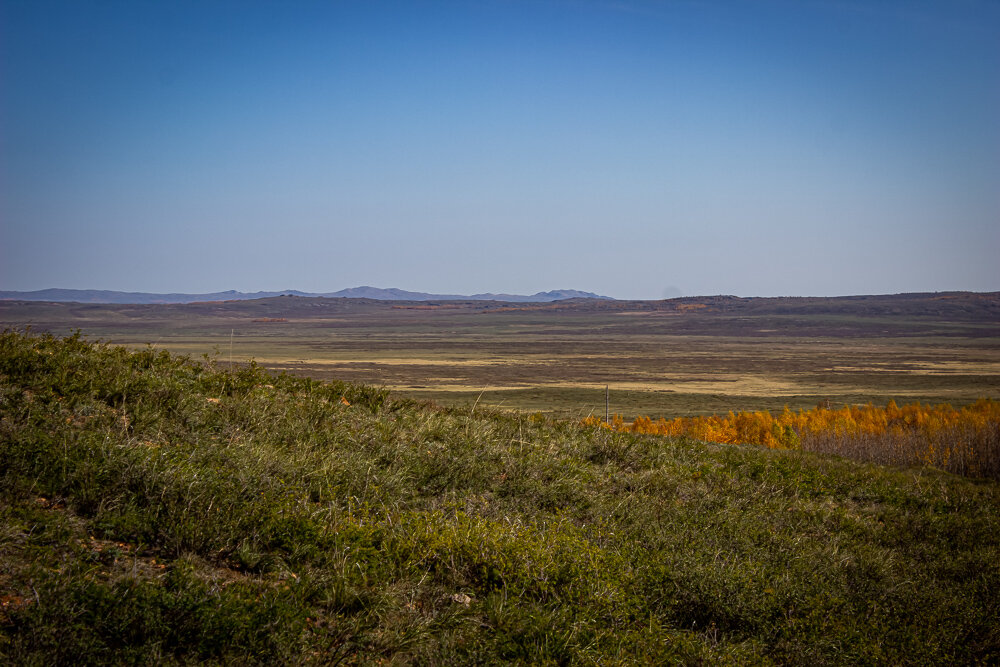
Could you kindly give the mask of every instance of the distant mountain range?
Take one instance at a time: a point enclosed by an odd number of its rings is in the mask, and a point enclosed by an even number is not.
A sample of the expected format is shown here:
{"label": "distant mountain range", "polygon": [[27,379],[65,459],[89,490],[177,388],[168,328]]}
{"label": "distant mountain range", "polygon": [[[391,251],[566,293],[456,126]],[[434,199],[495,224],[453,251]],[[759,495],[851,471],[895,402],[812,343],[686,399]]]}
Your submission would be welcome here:
{"label": "distant mountain range", "polygon": [[528,295],[502,294],[449,295],[407,291],[395,288],[385,289],[367,286],[363,286],[327,293],[310,293],[294,290],[246,293],[233,290],[203,294],[187,294],[181,293],[159,294],[139,292],[125,292],[104,290],[48,289],[33,291],[0,291],[0,300],[40,301],[118,304],[161,304],[260,299],[284,295],[291,295],[303,297],[352,298],[399,301],[474,300],[487,300],[528,303],[550,302],[569,299],[592,299],[613,300],[612,298],[578,290],[555,290]]}

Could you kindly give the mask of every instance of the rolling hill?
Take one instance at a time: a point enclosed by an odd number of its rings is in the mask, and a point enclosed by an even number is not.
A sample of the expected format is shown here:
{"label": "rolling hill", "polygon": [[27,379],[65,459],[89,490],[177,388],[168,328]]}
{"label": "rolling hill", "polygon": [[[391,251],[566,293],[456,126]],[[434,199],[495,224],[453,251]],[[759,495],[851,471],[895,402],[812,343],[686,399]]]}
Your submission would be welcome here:
{"label": "rolling hill", "polygon": [[245,293],[234,290],[199,294],[172,293],[164,294],[99,290],[59,289],[47,289],[35,291],[0,291],[0,300],[95,303],[106,304],[177,304],[217,301],[249,300],[291,295],[301,297],[350,298],[402,301],[455,300],[485,300],[515,302],[549,302],[567,299],[586,298],[609,300],[610,297],[574,290],[554,290],[528,295],[500,294],[446,295],[407,291],[395,288],[388,289],[363,286],[327,293],[310,293],[294,290]]}

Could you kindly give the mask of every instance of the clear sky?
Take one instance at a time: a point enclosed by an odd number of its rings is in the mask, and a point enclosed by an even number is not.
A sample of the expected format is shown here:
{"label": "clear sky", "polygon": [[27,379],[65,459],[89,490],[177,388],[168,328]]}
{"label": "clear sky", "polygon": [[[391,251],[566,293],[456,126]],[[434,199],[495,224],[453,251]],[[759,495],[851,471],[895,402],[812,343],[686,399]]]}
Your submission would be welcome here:
{"label": "clear sky", "polygon": [[836,295],[951,290],[1000,291],[1000,3],[993,1],[746,0],[738,2],[616,0],[346,1],[0,0],[0,289],[84,288],[160,292],[296,289],[321,292],[363,285],[446,293],[511,292],[575,288],[622,298],[654,299],[672,295]]}

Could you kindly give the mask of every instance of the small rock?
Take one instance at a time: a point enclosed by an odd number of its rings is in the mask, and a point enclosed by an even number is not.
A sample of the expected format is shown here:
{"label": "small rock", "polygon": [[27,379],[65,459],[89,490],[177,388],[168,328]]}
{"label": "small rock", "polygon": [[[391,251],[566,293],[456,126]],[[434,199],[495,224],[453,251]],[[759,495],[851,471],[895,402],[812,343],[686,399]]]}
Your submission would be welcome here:
{"label": "small rock", "polygon": [[450,596],[451,601],[462,605],[467,607],[470,606],[472,598],[464,593],[456,593]]}

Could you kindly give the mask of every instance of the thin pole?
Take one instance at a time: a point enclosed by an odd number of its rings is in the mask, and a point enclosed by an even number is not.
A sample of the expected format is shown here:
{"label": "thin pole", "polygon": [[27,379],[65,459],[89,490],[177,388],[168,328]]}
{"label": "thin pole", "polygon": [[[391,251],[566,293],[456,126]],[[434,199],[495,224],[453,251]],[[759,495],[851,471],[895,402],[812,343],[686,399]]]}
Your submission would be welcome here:
{"label": "thin pole", "polygon": [[606,423],[610,425],[609,406],[609,385],[606,385]]}
{"label": "thin pole", "polygon": [[230,373],[232,372],[233,360],[233,341],[234,329],[231,329],[230,349],[229,362],[229,367]]}

